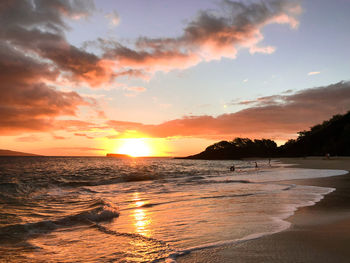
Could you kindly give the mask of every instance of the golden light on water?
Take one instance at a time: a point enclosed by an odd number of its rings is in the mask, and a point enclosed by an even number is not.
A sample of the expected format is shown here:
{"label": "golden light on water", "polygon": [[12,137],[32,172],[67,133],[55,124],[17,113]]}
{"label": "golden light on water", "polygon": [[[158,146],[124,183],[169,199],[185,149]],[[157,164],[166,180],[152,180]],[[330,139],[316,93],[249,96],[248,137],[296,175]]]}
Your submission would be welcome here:
{"label": "golden light on water", "polygon": [[149,226],[151,222],[146,210],[141,207],[145,204],[145,202],[140,200],[139,195],[140,194],[136,192],[134,195],[135,206],[140,208],[134,210],[133,216],[134,218],[134,222],[133,222],[135,229],[135,231],[139,234],[146,236],[150,236],[150,231]]}
{"label": "golden light on water", "polygon": [[147,216],[144,210],[145,209],[136,209],[134,215],[135,221],[134,223],[136,230],[137,233],[145,236],[149,236],[149,229],[146,227],[148,226],[150,222],[147,218]]}
{"label": "golden light on water", "polygon": [[136,207],[140,207],[146,203],[142,201],[136,201],[135,203]]}

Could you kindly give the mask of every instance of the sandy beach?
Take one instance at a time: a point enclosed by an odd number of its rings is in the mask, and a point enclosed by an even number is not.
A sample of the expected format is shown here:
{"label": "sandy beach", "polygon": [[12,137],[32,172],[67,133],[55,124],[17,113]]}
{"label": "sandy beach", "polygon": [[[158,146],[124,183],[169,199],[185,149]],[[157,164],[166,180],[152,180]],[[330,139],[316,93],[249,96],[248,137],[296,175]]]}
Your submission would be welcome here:
{"label": "sandy beach", "polygon": [[[307,185],[336,188],[336,190],[329,194],[314,206],[304,207],[297,210],[295,214],[287,219],[293,225],[288,229],[279,233],[267,236],[235,245],[225,246],[217,248],[196,251],[178,258],[177,262],[181,263],[194,262],[300,262],[349,262],[350,254],[349,246],[350,242],[350,177],[348,173],[344,175],[339,176],[307,180],[293,180],[293,183]],[[294,164],[300,168],[327,169],[337,169],[350,171],[350,158],[346,157],[335,157],[328,160],[320,157],[310,157],[306,158],[284,158],[279,160],[285,163]]]}

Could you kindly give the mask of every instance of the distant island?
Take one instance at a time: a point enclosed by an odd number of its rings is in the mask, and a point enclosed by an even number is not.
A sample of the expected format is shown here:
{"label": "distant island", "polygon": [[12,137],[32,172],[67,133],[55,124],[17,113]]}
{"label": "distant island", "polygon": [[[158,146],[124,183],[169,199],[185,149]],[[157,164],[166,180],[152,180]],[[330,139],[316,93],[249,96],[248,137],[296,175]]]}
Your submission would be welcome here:
{"label": "distant island", "polygon": [[130,155],[124,154],[107,153],[106,156],[107,157],[121,158],[125,159],[123,158],[132,158]]}
{"label": "distant island", "polygon": [[21,152],[8,150],[0,149],[0,156],[41,156],[39,155],[28,153]]}
{"label": "distant island", "polygon": [[230,160],[253,157],[267,158],[276,157],[291,157],[314,156],[350,156],[350,112],[343,115],[335,115],[329,120],[325,121],[321,124],[311,127],[309,131],[300,131],[297,139],[292,139],[288,141],[283,145],[278,147],[274,141],[269,139],[253,140],[246,138],[236,138],[232,141],[221,141],[206,148],[203,152],[178,159],[194,159],[217,160]]}

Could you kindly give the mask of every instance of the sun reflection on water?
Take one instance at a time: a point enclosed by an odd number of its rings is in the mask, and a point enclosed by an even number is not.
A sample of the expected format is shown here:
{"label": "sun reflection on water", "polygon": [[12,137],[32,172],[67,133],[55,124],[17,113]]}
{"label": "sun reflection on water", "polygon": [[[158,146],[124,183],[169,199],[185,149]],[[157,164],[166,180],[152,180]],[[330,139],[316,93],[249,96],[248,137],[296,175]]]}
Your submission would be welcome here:
{"label": "sun reflection on water", "polygon": [[138,208],[134,210],[133,215],[134,220],[133,221],[134,226],[137,233],[147,237],[150,237],[151,233],[150,232],[150,228],[151,220],[148,215],[146,210],[141,207],[145,204],[145,202],[140,200],[139,193],[135,192],[134,195],[133,201],[135,201],[134,206]]}

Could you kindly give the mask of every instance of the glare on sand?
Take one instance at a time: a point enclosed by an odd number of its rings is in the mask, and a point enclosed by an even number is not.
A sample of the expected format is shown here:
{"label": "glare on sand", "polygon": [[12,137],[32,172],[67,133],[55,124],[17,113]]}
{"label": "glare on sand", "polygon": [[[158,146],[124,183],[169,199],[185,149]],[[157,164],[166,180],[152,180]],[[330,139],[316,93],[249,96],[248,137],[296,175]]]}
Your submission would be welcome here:
{"label": "glare on sand", "polygon": [[152,153],[151,148],[147,141],[145,139],[141,138],[136,138],[138,139],[123,139],[123,143],[122,144],[116,151],[120,154],[126,154],[135,157],[139,157],[150,156]]}

